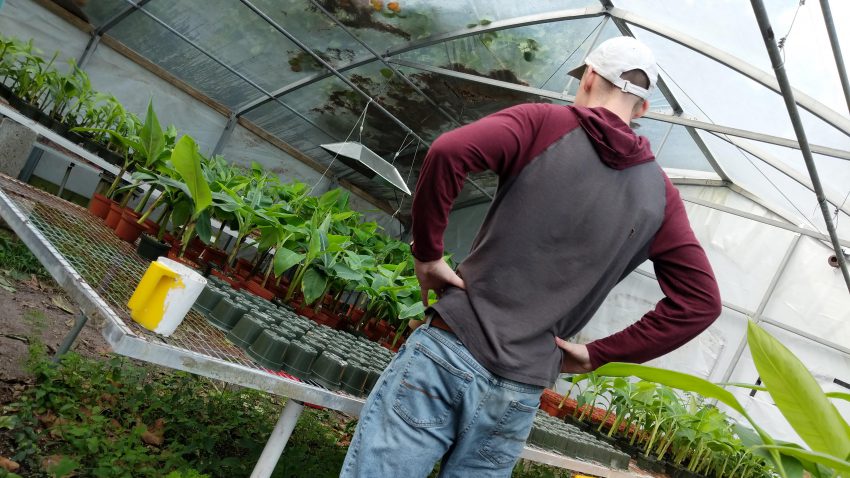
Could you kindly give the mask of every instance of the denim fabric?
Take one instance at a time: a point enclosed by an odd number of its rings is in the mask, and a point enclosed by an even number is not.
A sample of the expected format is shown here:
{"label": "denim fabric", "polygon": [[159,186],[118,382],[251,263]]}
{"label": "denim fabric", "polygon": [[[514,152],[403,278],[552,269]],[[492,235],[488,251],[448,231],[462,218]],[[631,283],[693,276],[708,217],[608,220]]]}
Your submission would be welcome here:
{"label": "denim fabric", "polygon": [[411,478],[428,476],[438,460],[442,460],[440,477],[509,477],[529,434],[543,387],[524,384],[495,376],[478,363],[458,339],[449,332],[424,325],[413,332],[376,384],[365,404],[341,472],[341,477],[398,477]]}

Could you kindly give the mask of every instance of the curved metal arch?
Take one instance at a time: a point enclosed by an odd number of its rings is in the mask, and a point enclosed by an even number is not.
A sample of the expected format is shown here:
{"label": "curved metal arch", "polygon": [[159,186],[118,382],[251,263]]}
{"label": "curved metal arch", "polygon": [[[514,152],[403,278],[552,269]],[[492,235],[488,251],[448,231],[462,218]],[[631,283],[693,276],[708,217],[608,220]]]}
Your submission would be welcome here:
{"label": "curved metal arch", "polygon": [[[489,24],[437,34],[418,40],[407,43],[399,47],[386,50],[381,56],[384,60],[400,54],[434,45],[440,43],[483,33],[546,23],[595,17],[604,15],[607,11],[603,6],[572,9],[518,17],[508,20],[495,21]],[[276,98],[321,80],[335,75],[331,72],[325,71],[295,81],[276,90],[271,94]],[[335,68],[339,73],[362,66],[380,60],[376,56],[368,55],[339,66]],[[243,115],[272,100],[264,97],[249,102],[237,109],[237,115]]]}
{"label": "curved metal arch", "polygon": [[[407,52],[439,43],[482,33],[539,24],[572,20],[607,15],[658,35],[703,55],[726,66],[777,93],[781,93],[777,80],[770,74],[737,57],[690,36],[622,9],[608,5],[558,11],[493,22],[489,25],[462,29],[435,35],[385,51],[382,57],[386,59]],[[800,91],[795,89],[794,94],[798,105],[850,137],[850,119],[845,118],[829,107]],[[276,98],[334,75],[330,72],[321,72],[286,85],[272,92],[272,96]],[[373,56],[367,56],[339,66],[335,69],[340,72],[346,71],[378,60]],[[242,115],[272,100],[271,98],[260,98],[244,105],[237,109],[237,115]]]}

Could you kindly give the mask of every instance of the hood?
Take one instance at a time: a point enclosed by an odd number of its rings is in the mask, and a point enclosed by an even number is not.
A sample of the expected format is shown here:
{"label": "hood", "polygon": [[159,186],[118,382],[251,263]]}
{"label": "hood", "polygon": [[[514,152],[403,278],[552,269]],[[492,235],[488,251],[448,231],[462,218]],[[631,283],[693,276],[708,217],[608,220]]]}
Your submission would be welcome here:
{"label": "hood", "polygon": [[603,107],[586,108],[573,106],[573,110],[577,116],[579,123],[587,134],[602,162],[613,169],[623,169],[654,160],[654,156],[647,138],[638,135],[625,123],[617,115]]}

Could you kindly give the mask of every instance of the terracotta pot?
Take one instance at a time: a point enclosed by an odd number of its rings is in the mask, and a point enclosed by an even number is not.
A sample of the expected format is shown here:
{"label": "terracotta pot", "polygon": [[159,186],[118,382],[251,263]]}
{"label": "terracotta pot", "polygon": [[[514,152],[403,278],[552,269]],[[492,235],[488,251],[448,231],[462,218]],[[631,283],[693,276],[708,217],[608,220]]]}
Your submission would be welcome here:
{"label": "terracotta pot", "polygon": [[193,261],[188,259],[185,257],[178,257],[179,252],[175,252],[173,248],[167,254],[168,258],[176,261],[187,266],[195,269],[200,271],[201,267]]}
{"label": "terracotta pot", "polygon": [[96,192],[92,197],[90,201],[88,206],[88,210],[94,215],[102,219],[106,218],[110,210],[110,206],[113,201],[105,196]]}
{"label": "terracotta pot", "polygon": [[243,258],[238,258],[235,270],[235,275],[244,279],[246,279],[250,273],[253,267],[250,261]]}
{"label": "terracotta pot", "polygon": [[[559,418],[565,417],[570,411],[566,404],[571,400],[570,399],[564,404],[565,406],[561,408],[558,407],[564,397],[549,389],[545,389],[540,399],[540,408],[551,416]],[[575,402],[573,399],[573,410],[575,407]]]}
{"label": "terracotta pot", "polygon": [[320,324],[336,329],[339,327],[341,321],[339,316],[321,310],[318,312],[313,314],[312,320]]}
{"label": "terracotta pot", "polygon": [[390,331],[390,328],[386,320],[383,319],[376,323],[374,327],[376,335],[380,338],[386,337]]}
{"label": "terracotta pot", "polygon": [[262,298],[267,300],[271,300],[275,297],[274,293],[263,287],[258,283],[253,280],[249,280],[244,282],[245,288],[250,292]]}
{"label": "terracotta pot", "polygon": [[116,233],[120,239],[121,239],[132,244],[137,240],[145,228],[143,224],[138,224],[139,214],[129,209],[125,209],[122,214],[121,218],[116,228]]}
{"label": "terracotta pot", "polygon": [[123,211],[119,203],[113,201],[110,205],[110,209],[105,221],[106,226],[112,229],[115,229],[120,221]]}

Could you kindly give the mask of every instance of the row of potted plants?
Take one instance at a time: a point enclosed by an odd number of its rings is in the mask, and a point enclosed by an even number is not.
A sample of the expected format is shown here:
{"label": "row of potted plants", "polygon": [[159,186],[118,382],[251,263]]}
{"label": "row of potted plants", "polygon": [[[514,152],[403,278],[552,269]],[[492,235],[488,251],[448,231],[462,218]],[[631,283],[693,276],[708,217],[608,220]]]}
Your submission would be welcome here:
{"label": "row of potted plants", "polygon": [[[570,388],[566,396],[562,397],[550,391],[542,398],[542,408],[549,413],[595,434],[602,439],[613,443],[636,458],[640,467],[648,471],[661,472],[666,471],[674,476],[689,477],[705,476],[718,477],[752,477],[771,476],[771,471],[762,458],[746,448],[738,435],[738,427],[727,415],[696,394],[678,394],[672,388],[649,381],[630,381],[623,377],[613,377],[590,373],[573,376],[570,380]],[[576,399],[570,398],[574,391]]]}
{"label": "row of potted plants", "polygon": [[[198,262],[214,266],[214,273],[237,288],[245,288],[266,299],[278,298],[299,307],[299,312],[331,327],[349,327],[375,339],[385,339],[398,346],[408,320],[424,312],[408,245],[380,234],[376,222],[363,222],[361,214],[349,208],[347,191],[335,188],[318,197],[311,195],[312,189],[299,181],[284,182],[255,163],[248,171],[233,165],[220,156],[208,157],[200,153],[196,142],[188,135],[180,135],[174,126],[163,129],[150,102],[144,121],[126,111],[114,97],[94,91],[84,71],[71,61],[66,74],[53,67],[58,53],[46,61],[32,43],[0,37],[0,90],[10,103],[73,139],[99,145],[98,152],[121,167],[109,186],[93,196],[89,209],[128,242],[139,241],[138,252],[151,260],[164,253],[198,267]],[[123,179],[126,172],[132,176],[129,185]]]}

